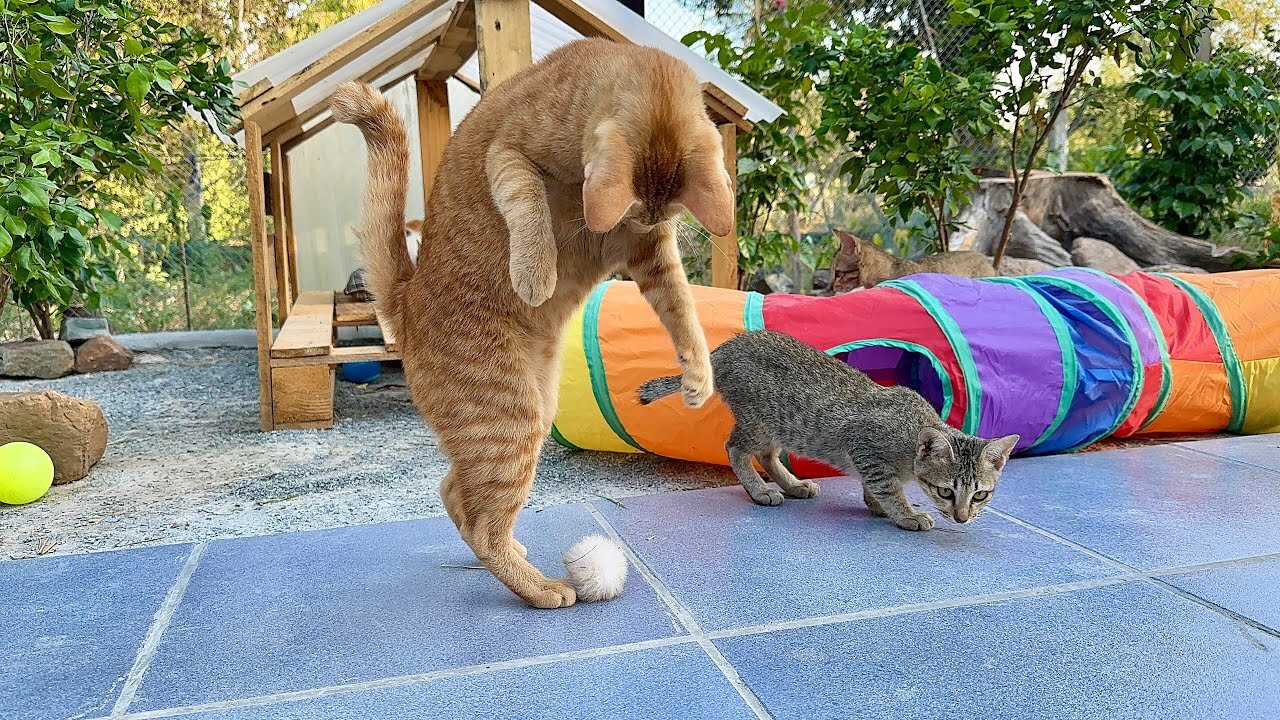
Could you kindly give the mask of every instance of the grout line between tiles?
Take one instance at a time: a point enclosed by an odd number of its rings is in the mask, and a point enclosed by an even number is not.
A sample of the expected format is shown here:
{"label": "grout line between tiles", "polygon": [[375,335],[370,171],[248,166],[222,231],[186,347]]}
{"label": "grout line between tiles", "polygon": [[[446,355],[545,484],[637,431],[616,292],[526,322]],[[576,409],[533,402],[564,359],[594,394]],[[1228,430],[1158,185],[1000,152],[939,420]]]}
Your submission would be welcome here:
{"label": "grout line between tiles", "polygon": [[586,504],[587,509],[597,522],[623,551],[631,563],[641,574],[662,601],[671,611],[738,694],[751,711],[761,720],[771,720],[771,716],[760,699],[741,677],[737,670],[710,640],[690,612],[669,590],[657,574],[647,565],[607,519],[592,504]]}
{"label": "grout line between tiles", "polygon": [[1174,568],[1152,571],[1143,571],[1066,538],[1056,533],[992,508],[987,510],[1007,520],[1131,574],[1137,579],[1166,593],[1194,603],[1234,621],[1280,639],[1280,631],[1173,585],[1159,577],[1198,570],[1242,564],[1239,559],[1224,561],[1220,563],[1205,563],[1184,568]]}
{"label": "grout line between tiles", "polygon": [[1195,443],[1175,443],[1174,447],[1196,453],[1205,456],[1250,468],[1263,471],[1275,475],[1280,475],[1280,472],[1273,468],[1263,466],[1242,460],[1199,449],[1194,447]]}
{"label": "grout line between tiles", "polygon": [[689,636],[663,638],[600,648],[594,648],[462,667],[411,675],[382,678],[375,680],[221,701],[135,713],[94,720],[150,720],[188,715],[197,713],[265,706],[371,690],[386,689],[447,679],[536,666],[695,643],[695,639]]}
{"label": "grout line between tiles", "polygon": [[207,546],[205,542],[194,546],[158,611],[132,665],[120,694],[111,712],[111,718],[120,717],[124,715],[140,687],[145,675],[154,659],[161,640],[184,597],[190,581]]}

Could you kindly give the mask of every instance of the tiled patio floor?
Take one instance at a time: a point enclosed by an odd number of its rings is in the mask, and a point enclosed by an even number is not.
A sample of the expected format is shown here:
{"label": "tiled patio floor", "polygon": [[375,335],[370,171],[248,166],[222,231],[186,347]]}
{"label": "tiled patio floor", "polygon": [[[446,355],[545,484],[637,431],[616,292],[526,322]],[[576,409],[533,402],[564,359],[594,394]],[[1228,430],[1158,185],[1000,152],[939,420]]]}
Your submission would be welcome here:
{"label": "tiled patio floor", "polygon": [[1027,720],[1034,718],[1280,718],[1280,435],[1013,461],[993,509],[964,528],[943,521],[929,534],[903,532],[867,514],[853,481],[827,479],[819,499],[758,508],[736,487],[524,512],[519,535],[544,571],[559,570],[558,554],[586,532],[614,533],[634,555],[627,591],[618,601],[557,611],[528,610],[486,573],[452,566],[476,564],[446,518],[439,519],[0,563],[0,718],[7,720],[192,717],[198,720],[405,720],[423,718],[958,718]]}

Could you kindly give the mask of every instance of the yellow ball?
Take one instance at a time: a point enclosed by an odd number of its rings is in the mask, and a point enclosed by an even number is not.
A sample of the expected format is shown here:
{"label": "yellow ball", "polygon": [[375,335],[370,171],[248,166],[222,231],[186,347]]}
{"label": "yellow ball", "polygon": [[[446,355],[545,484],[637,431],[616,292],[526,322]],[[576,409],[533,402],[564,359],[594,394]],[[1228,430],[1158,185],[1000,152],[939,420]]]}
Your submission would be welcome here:
{"label": "yellow ball", "polygon": [[0,446],[0,503],[11,505],[20,505],[29,503],[39,499],[51,488],[54,474],[54,466],[50,456],[41,448],[28,442],[13,442]]}

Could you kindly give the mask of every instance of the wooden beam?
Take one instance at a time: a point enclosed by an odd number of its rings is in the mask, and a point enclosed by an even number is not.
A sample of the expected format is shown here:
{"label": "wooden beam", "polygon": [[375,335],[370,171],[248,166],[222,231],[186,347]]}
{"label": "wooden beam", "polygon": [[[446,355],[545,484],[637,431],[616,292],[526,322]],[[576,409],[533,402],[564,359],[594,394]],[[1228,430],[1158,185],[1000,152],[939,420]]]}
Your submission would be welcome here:
{"label": "wooden beam", "polygon": [[283,198],[283,210],[287,225],[287,237],[285,243],[285,247],[288,260],[290,296],[289,300],[290,306],[296,301],[299,294],[297,257],[298,259],[296,228],[294,222],[294,208],[292,198],[292,180],[288,152],[281,148],[281,182]]}
{"label": "wooden beam", "polygon": [[333,427],[335,367],[328,364],[297,367],[276,367],[272,369],[274,410],[277,425],[282,429],[321,428]]}
{"label": "wooden beam", "polygon": [[272,358],[321,356],[329,354],[334,345],[334,291],[309,291],[300,294],[291,319],[283,325],[271,349]]}
{"label": "wooden beam", "polygon": [[532,63],[530,15],[530,0],[475,0],[476,29],[479,60],[480,81],[483,92],[515,74]]}
{"label": "wooden beam", "polygon": [[260,427],[264,432],[274,429],[272,406],[270,351],[272,339],[272,326],[268,271],[269,261],[267,243],[265,197],[263,185],[263,152],[261,130],[255,122],[248,120],[245,124],[246,182],[248,193],[254,279],[260,403]]}
{"label": "wooden beam", "polygon": [[[739,248],[735,222],[735,226],[728,236],[712,236],[712,285],[716,287],[737,289],[739,285]],[[723,147],[725,165],[732,183],[736,202],[737,174],[736,125],[727,123],[719,126]]]}
{"label": "wooden beam", "polygon": [[460,0],[454,7],[448,22],[434,48],[417,75],[421,79],[442,81],[453,75],[476,52],[477,44],[475,0]]}
{"label": "wooden beam", "polygon": [[632,42],[616,29],[595,15],[588,12],[578,3],[573,0],[538,0],[538,4],[551,15],[586,37],[599,37],[627,43]]}
{"label": "wooden beam", "polygon": [[293,298],[291,286],[290,260],[287,249],[289,232],[289,222],[287,210],[285,206],[283,154],[279,143],[270,145],[271,170],[271,182],[270,193],[274,230],[272,234],[274,238],[273,248],[275,257],[276,297],[279,321],[283,323],[287,321]]}
{"label": "wooden beam", "polygon": [[261,95],[272,88],[273,84],[270,79],[265,77],[240,92],[237,97],[237,104],[242,107],[247,103]]}
{"label": "wooden beam", "polygon": [[330,51],[284,81],[257,96],[241,106],[242,117],[253,119],[268,131],[293,116],[292,101],[305,90],[334,73],[355,59],[398,33],[428,13],[444,5],[449,0],[411,0],[402,7],[366,28],[356,33]]}
{"label": "wooden beam", "polygon": [[362,346],[351,346],[335,347],[329,355],[297,358],[275,358],[270,361],[271,367],[299,367],[321,365],[338,365],[350,362],[379,361],[393,361],[402,359],[400,353],[387,350],[383,345],[366,345]]}
{"label": "wooden beam", "polygon": [[[708,90],[714,86],[704,83],[702,96],[704,104],[717,124],[732,123],[742,132],[749,132],[754,125],[744,117],[745,109],[741,111],[736,109],[742,106],[717,89],[715,93]],[[732,101],[733,105],[726,104],[723,99],[728,99]]]}
{"label": "wooden beam", "polygon": [[446,80],[429,80],[418,78],[416,84],[418,123],[418,137],[421,160],[424,209],[429,198],[435,175],[451,133],[451,120]]}

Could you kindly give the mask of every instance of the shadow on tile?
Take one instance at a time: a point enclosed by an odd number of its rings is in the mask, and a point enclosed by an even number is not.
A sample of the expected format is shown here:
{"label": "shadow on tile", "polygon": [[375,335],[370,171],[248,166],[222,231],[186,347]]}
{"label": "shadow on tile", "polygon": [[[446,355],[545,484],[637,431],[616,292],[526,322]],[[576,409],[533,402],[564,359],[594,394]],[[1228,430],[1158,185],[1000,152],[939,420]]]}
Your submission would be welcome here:
{"label": "shadow on tile", "polygon": [[1280,472],[1280,434],[1233,437],[1183,443],[1179,444],[1195,451],[1208,453]]}

